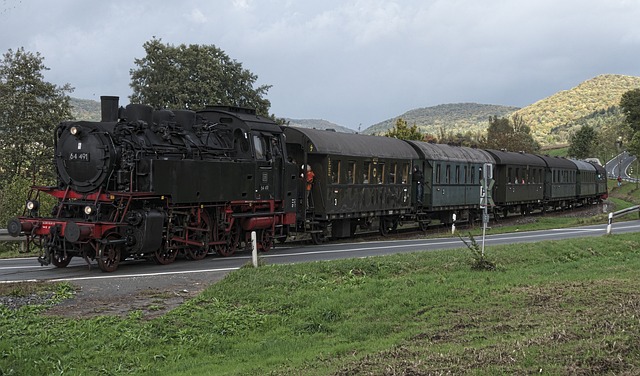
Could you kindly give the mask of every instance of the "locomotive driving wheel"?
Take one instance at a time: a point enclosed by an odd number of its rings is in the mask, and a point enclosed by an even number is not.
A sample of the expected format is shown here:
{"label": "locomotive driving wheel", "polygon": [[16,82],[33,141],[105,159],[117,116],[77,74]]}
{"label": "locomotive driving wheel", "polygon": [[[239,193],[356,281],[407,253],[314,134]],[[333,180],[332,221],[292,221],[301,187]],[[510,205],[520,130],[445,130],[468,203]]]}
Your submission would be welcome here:
{"label": "locomotive driving wheel", "polygon": [[226,241],[226,244],[220,244],[215,246],[215,250],[220,256],[227,257],[233,255],[237,249],[239,242],[240,237],[239,224],[235,223],[237,224],[232,225],[228,233],[223,227],[218,225],[218,228],[214,232],[214,236],[217,237],[213,240],[220,241]]}
{"label": "locomotive driving wheel", "polygon": [[207,255],[209,250],[209,242],[211,230],[210,223],[211,222],[207,212],[203,211],[201,213],[200,223],[194,223],[192,226],[200,228],[193,231],[194,239],[199,239],[197,240],[202,241],[203,245],[199,246],[193,245],[189,246],[186,251],[186,257],[191,260],[195,260],[195,261],[204,259]]}
{"label": "locomotive driving wheel", "polygon": [[[120,261],[121,255],[121,248],[119,244],[116,244],[108,242],[104,244],[101,244],[98,253],[97,258],[98,264],[101,270],[105,272],[111,272],[115,271],[118,267]],[[108,235],[105,239],[108,241],[112,240],[116,240],[120,238],[120,236],[114,233]]]}
{"label": "locomotive driving wheel", "polygon": [[171,248],[166,246],[163,241],[162,247],[155,251],[153,258],[156,263],[162,265],[167,265],[175,261],[178,252],[177,249]]}
{"label": "locomotive driving wheel", "polygon": [[273,230],[269,229],[264,229],[260,231],[259,237],[259,241],[261,248],[261,252],[266,252],[270,251],[273,246],[274,242]]}

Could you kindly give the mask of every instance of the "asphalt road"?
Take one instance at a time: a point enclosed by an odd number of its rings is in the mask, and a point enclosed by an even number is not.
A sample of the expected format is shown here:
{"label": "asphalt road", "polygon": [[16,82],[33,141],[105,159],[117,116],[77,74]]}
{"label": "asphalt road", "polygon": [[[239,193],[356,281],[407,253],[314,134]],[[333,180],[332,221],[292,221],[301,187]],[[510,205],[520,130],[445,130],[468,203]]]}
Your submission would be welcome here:
{"label": "asphalt road", "polygon": [[610,178],[614,179],[620,176],[626,181],[631,181],[635,182],[637,180],[629,175],[632,164],[636,161],[636,157],[630,154],[626,151],[624,151],[609,161],[605,164],[605,168],[609,177]]}
{"label": "asphalt road", "polygon": [[[144,261],[126,261],[121,263],[117,271],[112,273],[104,273],[95,264],[90,268],[82,259],[74,259],[67,268],[41,267],[35,258],[5,259],[0,261],[0,283],[27,281],[70,281],[88,290],[128,293],[130,289],[156,287],[164,284],[179,285],[188,290],[191,285],[215,282],[231,271],[235,270],[252,261],[250,252],[244,252],[232,257],[226,258],[211,256],[201,261],[194,262],[180,259],[172,264],[163,266]],[[435,251],[443,249],[461,248],[465,245],[457,238],[440,238],[436,239],[420,238],[416,239],[364,242],[336,243],[321,245],[280,245],[270,252],[259,256],[268,264],[287,264],[349,258],[357,258],[420,251]],[[606,224],[581,227],[494,235],[487,235],[485,245],[512,244],[606,235]],[[613,233],[640,232],[640,220],[626,222],[614,223]]]}

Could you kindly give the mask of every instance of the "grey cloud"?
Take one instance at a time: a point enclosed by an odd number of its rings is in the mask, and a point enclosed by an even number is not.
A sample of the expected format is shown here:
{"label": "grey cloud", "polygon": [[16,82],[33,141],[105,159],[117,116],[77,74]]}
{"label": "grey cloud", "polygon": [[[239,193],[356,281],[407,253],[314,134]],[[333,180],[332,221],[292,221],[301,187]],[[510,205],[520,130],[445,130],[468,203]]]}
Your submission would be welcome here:
{"label": "grey cloud", "polygon": [[156,36],[168,43],[215,44],[260,77],[260,83],[274,85],[268,95],[277,116],[297,118],[321,118],[354,128],[361,124],[365,127],[413,108],[455,102],[474,102],[523,106],[600,74],[609,73],[640,75],[639,56],[640,32],[635,25],[640,16],[640,3],[633,1],[566,0],[561,2],[548,0],[503,1],[443,0],[421,1],[348,0],[306,1],[276,0],[266,2],[249,0],[161,2],[151,0],[95,2],[76,0],[3,2],[0,9],[0,51],[20,47],[41,52],[50,68],[46,78],[58,84],[68,83],[76,87],[75,96],[96,99],[100,94],[118,95],[124,98],[129,95],[129,69],[134,67],[133,59],[143,57],[142,43]]}

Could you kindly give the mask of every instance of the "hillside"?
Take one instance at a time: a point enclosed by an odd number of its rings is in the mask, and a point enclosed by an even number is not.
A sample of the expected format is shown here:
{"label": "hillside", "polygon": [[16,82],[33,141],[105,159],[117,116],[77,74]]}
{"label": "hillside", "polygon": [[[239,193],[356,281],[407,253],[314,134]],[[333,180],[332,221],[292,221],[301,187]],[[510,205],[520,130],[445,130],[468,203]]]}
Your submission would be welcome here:
{"label": "hillside", "polygon": [[[521,109],[516,112],[531,126],[534,137],[544,144],[566,141],[567,129],[571,130],[573,124],[582,119],[600,116],[611,116],[611,112],[615,112],[614,107],[618,107],[622,95],[629,90],[640,88],[640,77],[608,74],[610,75],[601,75],[586,81],[571,89],[562,91]],[[566,131],[558,133],[557,129],[563,129]]]}
{"label": "hillside", "polygon": [[294,126],[304,128],[318,129],[321,130],[332,129],[337,132],[346,133],[355,133],[355,131],[353,130],[322,119],[297,119],[285,118],[286,121],[288,121],[290,126]]}
{"label": "hillside", "polygon": [[518,109],[517,107],[471,103],[459,103],[457,104],[446,104],[430,107],[414,109],[396,117],[376,124],[364,130],[363,133],[368,134],[378,134],[383,133],[392,128],[398,118],[402,118],[411,126],[416,124],[421,132],[435,135],[439,133],[440,128],[445,128],[448,132],[459,133],[464,133],[468,131],[484,131],[488,126],[488,120],[490,116],[494,116],[503,117],[508,116]]}
{"label": "hillside", "polygon": [[93,121],[100,121],[101,117],[101,110],[99,101],[91,100],[74,98],[70,98],[70,103],[72,107],[72,115],[74,120]]}

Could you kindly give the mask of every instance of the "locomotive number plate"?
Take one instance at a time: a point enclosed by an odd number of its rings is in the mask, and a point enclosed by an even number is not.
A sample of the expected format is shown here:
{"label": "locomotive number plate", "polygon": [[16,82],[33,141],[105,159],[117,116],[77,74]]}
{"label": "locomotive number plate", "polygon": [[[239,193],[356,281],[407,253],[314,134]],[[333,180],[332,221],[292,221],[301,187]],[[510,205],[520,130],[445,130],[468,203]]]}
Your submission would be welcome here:
{"label": "locomotive number plate", "polygon": [[90,153],[84,152],[71,152],[70,151],[68,161],[73,161],[90,162]]}

